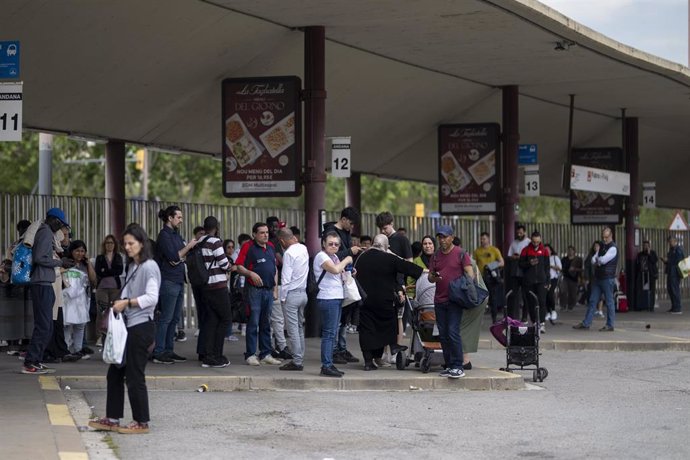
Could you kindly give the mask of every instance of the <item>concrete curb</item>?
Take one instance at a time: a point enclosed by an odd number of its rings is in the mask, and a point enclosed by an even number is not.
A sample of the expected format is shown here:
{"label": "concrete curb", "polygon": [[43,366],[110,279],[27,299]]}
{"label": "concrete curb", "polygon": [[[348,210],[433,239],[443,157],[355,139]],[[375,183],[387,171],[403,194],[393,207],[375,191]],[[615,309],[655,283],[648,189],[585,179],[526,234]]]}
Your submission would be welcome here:
{"label": "concrete curb", "polygon": [[[489,391],[494,390],[525,390],[524,376],[488,369],[474,369],[463,378],[454,380],[431,374],[405,375],[404,371],[400,371],[400,377],[392,378],[381,378],[347,377],[340,379],[313,376],[292,378],[288,377],[248,376],[147,376],[147,385],[149,390],[166,391],[195,391],[203,384],[208,385],[209,391],[229,392],[234,391],[368,391],[467,390]],[[61,387],[69,386],[73,390],[106,390],[106,380],[104,376],[58,376]]]}
{"label": "concrete curb", "polygon": [[[679,351],[690,352],[690,341],[679,340],[675,341],[640,342],[624,341],[613,341],[557,340],[548,340],[542,339],[540,342],[540,350],[567,351],[591,351],[614,352],[635,352],[658,351]],[[505,348],[494,340],[480,340],[479,348],[483,349],[500,350]]]}

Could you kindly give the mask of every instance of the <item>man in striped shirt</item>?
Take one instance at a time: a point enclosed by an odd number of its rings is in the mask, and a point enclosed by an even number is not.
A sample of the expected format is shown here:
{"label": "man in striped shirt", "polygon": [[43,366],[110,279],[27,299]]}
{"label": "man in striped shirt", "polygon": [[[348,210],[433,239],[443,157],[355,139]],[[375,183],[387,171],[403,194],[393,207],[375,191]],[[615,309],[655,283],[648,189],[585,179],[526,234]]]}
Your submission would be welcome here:
{"label": "man in striped shirt", "polygon": [[204,221],[204,229],[207,236],[201,240],[202,253],[209,275],[208,283],[202,288],[207,307],[205,322],[203,326],[205,338],[205,356],[202,362],[202,367],[222,368],[230,364],[227,358],[223,354],[223,350],[225,335],[232,318],[227,283],[227,274],[232,266],[226,256],[222,241],[218,236],[218,221],[214,216],[209,216]]}

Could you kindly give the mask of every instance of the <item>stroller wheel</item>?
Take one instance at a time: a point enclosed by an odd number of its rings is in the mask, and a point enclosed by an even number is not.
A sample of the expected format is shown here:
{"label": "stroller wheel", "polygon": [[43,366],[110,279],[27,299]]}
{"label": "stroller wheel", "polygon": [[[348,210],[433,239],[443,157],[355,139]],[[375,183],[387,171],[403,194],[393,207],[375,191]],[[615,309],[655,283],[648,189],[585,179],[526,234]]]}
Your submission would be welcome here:
{"label": "stroller wheel", "polygon": [[548,374],[548,370],[545,368],[538,368],[537,371],[538,377],[540,382],[542,382],[547,378]]}
{"label": "stroller wheel", "polygon": [[425,356],[426,357],[423,357],[420,363],[420,367],[423,373],[427,373],[429,372],[431,363],[429,358]]}
{"label": "stroller wheel", "polygon": [[396,368],[399,370],[404,370],[407,366],[407,357],[405,353],[406,352],[398,352],[396,356]]}
{"label": "stroller wheel", "polygon": [[535,369],[533,372],[533,382],[535,382],[539,381],[539,378],[541,374],[538,369]]}

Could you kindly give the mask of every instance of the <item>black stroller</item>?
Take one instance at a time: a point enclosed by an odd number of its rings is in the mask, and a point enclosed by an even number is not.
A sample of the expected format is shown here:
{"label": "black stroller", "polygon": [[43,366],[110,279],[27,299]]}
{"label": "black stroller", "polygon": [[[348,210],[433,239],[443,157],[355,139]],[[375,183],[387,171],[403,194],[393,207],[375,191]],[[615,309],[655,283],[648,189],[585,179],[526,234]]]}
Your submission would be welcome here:
{"label": "black stroller", "polygon": [[[420,304],[407,298],[404,307],[410,321],[412,328],[412,337],[410,346],[408,350],[399,352],[396,357],[396,368],[399,370],[404,370],[412,363],[424,373],[428,373],[432,366],[444,364],[443,354],[437,331],[436,324],[435,310],[433,304]],[[430,289],[436,289],[433,285]]]}
{"label": "black stroller", "polygon": [[[525,325],[516,320],[509,318],[507,314],[507,306],[513,291],[506,293],[506,307],[504,307],[504,318],[493,325],[490,329],[493,336],[506,347],[506,367],[499,370],[509,372],[518,370],[533,369],[533,382],[542,382],[548,377],[548,369],[540,367],[539,358],[540,354],[539,349],[540,331],[539,324]],[[539,307],[537,297],[532,291],[527,294],[534,297],[536,306],[536,316],[539,317]]]}

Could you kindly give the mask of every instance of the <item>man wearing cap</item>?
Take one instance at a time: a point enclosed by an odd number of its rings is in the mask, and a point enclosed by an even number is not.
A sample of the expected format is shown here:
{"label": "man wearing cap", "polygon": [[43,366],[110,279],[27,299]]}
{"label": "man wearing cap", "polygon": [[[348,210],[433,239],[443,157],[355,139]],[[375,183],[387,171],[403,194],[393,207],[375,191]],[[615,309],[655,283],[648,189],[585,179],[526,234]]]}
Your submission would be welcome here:
{"label": "man wearing cap", "polygon": [[464,273],[474,278],[474,273],[470,256],[458,246],[453,245],[453,228],[448,225],[441,225],[437,227],[436,236],[439,242],[439,248],[430,259],[428,280],[436,285],[434,300],[437,326],[439,331],[439,338],[442,345],[445,364],[445,368],[440,375],[454,379],[464,377],[463,364],[463,354],[460,330],[460,326],[462,318],[462,308],[450,302],[449,295],[449,284]]}
{"label": "man wearing cap", "polygon": [[682,248],[678,243],[676,236],[668,236],[669,250],[666,258],[660,258],[665,264],[665,272],[667,275],[667,288],[672,307],[667,311],[673,314],[682,314],[682,310],[680,292],[680,282],[682,278],[681,272],[677,264],[685,258]]}
{"label": "man wearing cap", "polygon": [[70,268],[74,263],[66,258],[64,262],[56,256],[55,248],[57,239],[62,240],[63,236],[62,229],[70,227],[62,209],[52,208],[47,213],[45,221],[38,221],[27,229],[24,244],[32,248],[32,266],[30,286],[33,307],[34,327],[30,344],[21,373],[29,374],[43,374],[55,372],[54,370],[46,367],[40,362],[42,358],[46,347],[51,339],[53,331],[53,320],[52,313],[56,297],[53,287],[56,277],[56,267]]}

